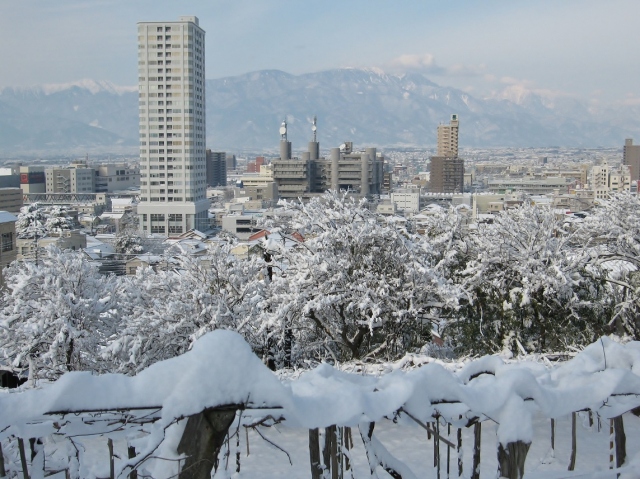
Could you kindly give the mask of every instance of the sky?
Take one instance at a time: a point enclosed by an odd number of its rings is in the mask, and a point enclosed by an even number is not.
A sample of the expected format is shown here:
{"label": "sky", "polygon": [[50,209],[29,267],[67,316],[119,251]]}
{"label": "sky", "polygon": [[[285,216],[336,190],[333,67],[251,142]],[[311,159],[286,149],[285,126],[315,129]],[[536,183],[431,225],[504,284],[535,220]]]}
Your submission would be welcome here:
{"label": "sky", "polygon": [[135,86],[137,79],[137,21],[176,21],[180,15],[197,15],[206,34],[206,78],[218,78],[266,69],[276,69],[299,74],[344,67],[377,68],[389,73],[422,72],[438,84],[459,88],[481,98],[495,96],[512,97],[529,90],[549,96],[577,97],[596,104],[640,105],[640,0],[453,0],[181,0],[34,0],[26,1],[0,0],[0,87],[67,83],[87,79],[107,81],[117,85]]}

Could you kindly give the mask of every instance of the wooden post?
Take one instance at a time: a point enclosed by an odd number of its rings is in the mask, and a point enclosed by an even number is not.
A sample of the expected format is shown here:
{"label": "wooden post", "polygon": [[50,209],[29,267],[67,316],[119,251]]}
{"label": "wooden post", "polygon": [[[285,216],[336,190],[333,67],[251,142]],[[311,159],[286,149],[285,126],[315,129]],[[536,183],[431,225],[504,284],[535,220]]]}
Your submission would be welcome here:
{"label": "wooden post", "polygon": [[572,438],[572,446],[570,458],[570,462],[568,468],[569,471],[573,471],[575,467],[577,449],[576,430],[576,414],[574,411],[572,414],[572,432],[571,430]]}
{"label": "wooden post", "polygon": [[22,469],[23,475],[23,479],[29,479],[27,464],[26,455],[24,446],[24,442],[22,438],[18,438],[18,443],[20,458]]}
{"label": "wooden post", "polygon": [[337,428],[334,424],[328,428],[327,435],[330,436],[330,455],[331,463],[330,461],[331,475],[331,479],[338,479],[338,472],[339,474],[338,465],[338,455],[337,432]]}
{"label": "wooden post", "polygon": [[474,426],[474,437],[473,460],[473,468],[471,474],[471,479],[480,479],[480,461],[481,457],[480,453],[481,449],[481,423],[477,422]]}
{"label": "wooden post", "polygon": [[463,459],[461,455],[462,449],[462,429],[458,427],[457,432],[457,444],[458,466],[458,478],[462,477],[463,469]]}
{"label": "wooden post", "polygon": [[[132,459],[136,457],[136,451],[134,446],[129,445],[128,448],[128,459]],[[129,479],[138,479],[138,477],[137,470],[133,469],[129,475]]]}
{"label": "wooden post", "polygon": [[115,479],[114,457],[113,452],[113,440],[110,438],[108,438],[107,445],[108,445],[109,455],[109,461],[110,473],[109,478],[111,479]]}
{"label": "wooden post", "polygon": [[6,472],[5,468],[3,452],[2,447],[2,445],[0,441],[0,477],[4,478],[5,476],[6,478]]}
{"label": "wooden post", "polygon": [[555,457],[555,419],[551,417],[551,448],[553,457]]}
{"label": "wooden post", "polygon": [[339,469],[338,474],[338,479],[343,479],[344,477],[344,427],[338,427],[337,430],[338,455],[338,465]]}
{"label": "wooden post", "polygon": [[240,428],[239,430],[240,422],[240,418],[237,432],[236,437],[236,473],[240,473],[241,465],[241,459],[240,438]]}
{"label": "wooden post", "polygon": [[228,431],[236,416],[236,409],[235,408],[209,408],[199,413],[189,417],[177,449],[178,453],[186,455],[186,460],[179,475],[179,479],[210,479],[212,469],[217,470],[219,452],[226,438]]}
{"label": "wooden post", "polygon": [[524,467],[527,454],[530,447],[531,443],[526,443],[522,441],[507,443],[506,447],[499,443],[498,448],[498,466],[499,476],[511,479],[522,479],[524,472]]}
{"label": "wooden post", "polygon": [[[438,467],[438,437],[434,433],[433,438],[433,467]],[[436,428],[435,423],[431,423],[431,430],[435,432]],[[427,428],[427,433],[430,437],[432,435],[431,434]]]}
{"label": "wooden post", "polygon": [[329,471],[331,470],[331,441],[332,437],[330,433],[330,427],[326,427],[324,430],[324,439],[322,453],[324,470]]}
{"label": "wooden post", "polygon": [[[450,455],[451,449],[450,445],[447,444],[447,468],[446,466],[447,479],[449,479],[450,475]],[[451,428],[451,424],[447,422],[447,438],[450,439]]]}
{"label": "wooden post", "polygon": [[322,469],[320,461],[319,431],[318,428],[309,430],[309,447],[310,455],[311,477],[313,479],[320,479],[322,476]]}
{"label": "wooden post", "polygon": [[613,469],[614,467],[614,427],[613,420],[611,417],[610,421],[609,436],[609,469]]}
{"label": "wooden post", "polygon": [[434,440],[434,449],[436,457],[437,479],[440,479],[441,464],[440,463],[440,434],[439,421],[439,417],[436,417],[436,426],[435,430],[436,432]]}
{"label": "wooden post", "polygon": [[618,468],[622,466],[626,459],[626,435],[624,430],[623,415],[616,417],[613,420],[615,443],[616,467]]}
{"label": "wooden post", "polygon": [[[349,450],[352,448],[353,444],[351,429],[352,428],[346,427],[344,429],[344,444],[345,450]],[[349,457],[345,455],[345,470],[350,472],[351,466]]]}

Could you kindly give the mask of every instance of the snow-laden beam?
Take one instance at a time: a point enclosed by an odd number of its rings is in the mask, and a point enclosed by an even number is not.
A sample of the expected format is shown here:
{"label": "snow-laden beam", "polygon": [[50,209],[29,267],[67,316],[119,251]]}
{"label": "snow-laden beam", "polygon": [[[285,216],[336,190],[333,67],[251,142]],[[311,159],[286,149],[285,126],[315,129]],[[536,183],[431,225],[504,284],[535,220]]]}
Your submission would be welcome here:
{"label": "snow-laden beam", "polygon": [[[97,375],[81,372],[67,373],[56,382],[34,389],[0,395],[0,436],[37,437],[56,431],[64,433],[64,427],[78,426],[74,413],[113,413],[121,409],[125,415],[137,410],[155,411],[151,427],[164,428],[180,419],[214,408],[224,409],[227,404],[237,408],[278,409],[277,413],[292,427],[313,428],[335,425],[356,426],[364,420],[373,422],[403,410],[419,421],[428,422],[432,417],[439,416],[454,424],[465,425],[473,421],[490,419],[498,423],[499,440],[503,444],[531,440],[533,415],[535,411],[549,418],[557,418],[575,411],[590,409],[605,418],[615,417],[640,405],[640,342],[631,342],[623,345],[604,338],[591,345],[570,361],[551,367],[533,362],[506,363],[496,356],[481,358],[454,372],[438,364],[431,363],[407,372],[397,370],[379,377],[347,373],[324,364],[293,379],[280,380],[254,355],[246,342],[236,333],[218,330],[206,335],[197,341],[191,351],[179,357],[157,363],[133,377],[115,374]],[[90,421],[93,430],[97,430],[96,421]],[[140,419],[130,421],[132,426],[139,424]]]}

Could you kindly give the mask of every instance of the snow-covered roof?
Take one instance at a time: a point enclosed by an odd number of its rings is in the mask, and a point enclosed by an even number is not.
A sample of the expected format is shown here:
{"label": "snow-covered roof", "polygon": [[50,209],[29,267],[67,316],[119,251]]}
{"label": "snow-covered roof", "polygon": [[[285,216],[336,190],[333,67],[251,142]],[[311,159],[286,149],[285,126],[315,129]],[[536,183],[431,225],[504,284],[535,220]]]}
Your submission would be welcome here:
{"label": "snow-covered roof", "polygon": [[10,213],[6,211],[0,211],[0,223],[16,222],[17,221],[17,217]]}
{"label": "snow-covered roof", "polygon": [[116,206],[123,207],[130,205],[132,205],[134,202],[133,198],[113,198],[111,199],[112,207]]}
{"label": "snow-covered roof", "polygon": [[95,260],[109,256],[115,255],[115,250],[113,246],[103,243],[98,243],[86,248],[83,250],[91,259]]}
{"label": "snow-covered roof", "polygon": [[116,234],[104,233],[102,234],[98,234],[94,237],[97,239],[100,239],[113,240],[116,238]]}
{"label": "snow-covered roof", "polygon": [[177,247],[181,252],[185,254],[194,255],[202,253],[207,251],[207,247],[202,241],[195,239],[184,239],[174,243],[174,247]]}
{"label": "snow-covered roof", "polygon": [[156,264],[161,262],[163,258],[163,257],[159,255],[155,255],[149,253],[145,254],[137,255],[129,261],[136,260],[138,260],[144,262],[148,264]]}
{"label": "snow-covered roof", "polygon": [[106,244],[93,236],[89,235],[85,235],[86,237],[87,244],[87,248],[94,247],[99,245]]}
{"label": "snow-covered roof", "polygon": [[102,219],[121,219],[124,215],[124,213],[106,212],[105,212],[99,217]]}

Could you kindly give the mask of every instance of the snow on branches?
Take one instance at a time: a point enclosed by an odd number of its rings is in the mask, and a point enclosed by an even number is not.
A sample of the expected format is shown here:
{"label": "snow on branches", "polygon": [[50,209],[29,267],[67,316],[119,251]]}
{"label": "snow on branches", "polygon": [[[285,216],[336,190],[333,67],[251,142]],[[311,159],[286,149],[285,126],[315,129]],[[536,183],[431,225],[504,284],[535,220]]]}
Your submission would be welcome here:
{"label": "snow on branches", "polygon": [[98,273],[97,267],[87,262],[79,253],[68,251],[64,252],[50,245],[40,263],[24,262],[14,262],[8,269],[5,276],[7,288],[4,292],[3,305],[0,311],[0,350],[6,361],[14,368],[29,368],[30,374],[45,377],[56,377],[64,372],[82,370],[102,370],[99,360],[99,350],[113,330],[113,322],[109,312],[117,304],[112,282]]}
{"label": "snow on branches", "polygon": [[395,356],[398,352],[421,346],[431,338],[432,322],[437,322],[438,312],[445,305],[455,305],[459,290],[433,268],[421,237],[409,233],[402,223],[384,220],[367,209],[366,204],[336,193],[328,193],[307,203],[283,203],[288,220],[288,228],[298,231],[306,238],[304,243],[283,252],[274,252],[274,257],[286,266],[282,274],[274,274],[273,286],[267,295],[265,317],[274,328],[291,330],[299,346],[322,351],[337,360],[380,356]]}

